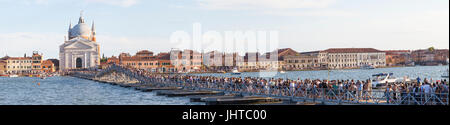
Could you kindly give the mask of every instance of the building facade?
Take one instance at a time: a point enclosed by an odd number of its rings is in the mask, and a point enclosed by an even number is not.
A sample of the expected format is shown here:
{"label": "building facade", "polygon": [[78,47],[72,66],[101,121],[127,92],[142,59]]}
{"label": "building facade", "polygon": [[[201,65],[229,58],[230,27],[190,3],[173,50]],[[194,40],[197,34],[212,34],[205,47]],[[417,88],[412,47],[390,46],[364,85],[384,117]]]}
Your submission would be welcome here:
{"label": "building facade", "polygon": [[83,16],[80,16],[78,24],[73,27],[70,23],[68,34],[68,39],[60,47],[60,55],[59,53],[60,61],[60,70],[65,70],[85,68],[97,68],[100,64],[100,47],[96,40],[96,34],[94,22],[91,29],[85,22]]}
{"label": "building facade", "polygon": [[55,64],[50,60],[46,60],[42,61],[42,63],[41,67],[42,67],[41,71],[45,73],[52,73],[56,71]]}
{"label": "building facade", "polygon": [[6,66],[7,64],[5,60],[0,59],[0,75],[6,74]]}
{"label": "building facade", "polygon": [[438,49],[431,48],[427,49],[417,50],[411,52],[411,57],[413,61],[414,61],[416,65],[440,65],[438,64],[448,65],[449,54],[449,50],[447,49]]}
{"label": "building facade", "polygon": [[34,52],[33,53],[33,54],[31,58],[32,58],[32,72],[33,74],[37,74],[42,73],[42,69],[41,64],[42,66],[42,61],[43,57],[42,54],[38,54],[38,52],[36,51]]}
{"label": "building facade", "polygon": [[124,54],[124,53],[119,56],[120,64],[129,67],[139,69],[143,69],[152,72],[175,72],[175,67],[171,64],[170,55],[167,53],[160,53],[154,57],[153,52],[152,52],[145,50],[144,51],[140,51],[133,56],[131,56],[128,54]]}
{"label": "building facade", "polygon": [[33,59],[30,57],[9,57],[5,59],[6,63],[6,70],[5,70],[7,74],[30,74],[32,73]]}
{"label": "building facade", "polygon": [[190,50],[182,50],[184,51],[176,50],[172,50],[170,53],[170,57],[171,63],[175,66],[176,70],[175,68],[176,71],[185,72],[197,72],[202,70],[203,62],[203,54],[196,51]]}
{"label": "building facade", "polygon": [[284,57],[284,62],[286,64],[282,67],[287,70],[306,70],[319,69],[321,68],[321,64],[319,63],[319,59],[318,55],[300,54],[296,55],[292,55]]}
{"label": "building facade", "polygon": [[387,50],[386,53],[386,62],[387,66],[399,66],[412,65],[411,52],[410,50]]}

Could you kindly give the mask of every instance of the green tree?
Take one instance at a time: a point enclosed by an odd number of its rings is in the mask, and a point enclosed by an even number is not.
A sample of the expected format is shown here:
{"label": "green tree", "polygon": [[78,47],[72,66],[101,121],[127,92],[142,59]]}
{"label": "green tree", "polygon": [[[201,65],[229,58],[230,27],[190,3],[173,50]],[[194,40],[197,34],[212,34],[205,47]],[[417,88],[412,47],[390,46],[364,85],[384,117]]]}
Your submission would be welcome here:
{"label": "green tree", "polygon": [[429,46],[428,51],[432,52],[436,50],[435,49],[434,47],[430,47]]}

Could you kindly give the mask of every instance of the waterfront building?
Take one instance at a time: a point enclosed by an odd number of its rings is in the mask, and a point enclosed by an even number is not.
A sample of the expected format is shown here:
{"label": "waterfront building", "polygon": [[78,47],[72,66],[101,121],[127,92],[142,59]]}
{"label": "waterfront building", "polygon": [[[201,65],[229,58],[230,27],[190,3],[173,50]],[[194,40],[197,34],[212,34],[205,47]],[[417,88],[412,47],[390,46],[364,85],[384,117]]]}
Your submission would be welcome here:
{"label": "waterfront building", "polygon": [[111,56],[113,57],[108,58],[106,63],[109,64],[120,64],[120,59],[115,56]]}
{"label": "waterfront building", "polygon": [[197,72],[201,70],[202,69],[203,61],[202,54],[196,51],[190,50],[182,50],[184,51],[176,50],[172,50],[170,53],[170,59],[171,63],[175,66],[175,70],[177,71],[188,72]]}
{"label": "waterfront building", "polygon": [[411,53],[411,51],[409,50],[387,50],[386,53],[386,62],[387,66],[403,66],[412,64]]}
{"label": "waterfront building", "polygon": [[210,51],[212,52],[203,53],[202,55],[203,59],[203,64],[210,70],[216,71],[220,70],[224,70],[224,54],[222,52],[216,51]]}
{"label": "waterfront building", "polygon": [[45,60],[43,61],[42,62],[42,66],[41,64],[42,70],[41,68],[42,72],[48,73],[52,73],[56,71],[55,64],[50,60]]}
{"label": "waterfront building", "polygon": [[249,71],[258,70],[259,68],[259,62],[258,62],[260,57],[260,53],[258,52],[247,52],[243,58],[243,60],[238,60],[237,65],[239,70],[244,71]]}
{"label": "waterfront building", "polygon": [[171,64],[170,55],[167,53],[160,53],[154,57],[153,52],[152,52],[145,50],[137,52],[134,56],[130,56],[129,54],[125,54],[123,53],[119,56],[120,64],[125,66],[134,68],[138,69],[142,69],[153,72],[174,72],[175,70],[174,66]]}
{"label": "waterfront building", "polygon": [[63,70],[75,69],[84,68],[97,68],[100,64],[100,47],[96,40],[96,34],[94,22],[91,29],[88,24],[86,24],[83,16],[81,15],[79,19],[78,24],[73,27],[70,23],[68,34],[68,38],[60,47],[60,55],[59,53],[60,61],[60,69]]}
{"label": "waterfront building", "polygon": [[6,66],[7,64],[5,60],[0,59],[0,75],[5,74],[6,74]]}
{"label": "waterfront building", "polygon": [[431,48],[427,49],[417,50],[411,52],[411,57],[413,61],[414,61],[416,65],[440,65],[438,64],[448,65],[448,63],[447,61],[449,57],[449,50],[447,49],[438,49]]}
{"label": "waterfront building", "polygon": [[38,74],[42,72],[42,67],[41,69],[42,62],[42,58],[43,60],[42,54],[38,54],[38,52],[36,51],[34,52],[33,53],[33,54],[31,58],[32,58],[32,73],[34,74]]}
{"label": "waterfront building", "polygon": [[124,65],[139,69],[155,69],[159,66],[156,65],[158,61],[157,60],[155,56],[153,56],[153,52],[147,51],[148,50],[143,50],[138,52],[133,56],[121,56],[120,59],[121,57],[120,63]]}
{"label": "waterfront building", "polygon": [[323,64],[319,63],[319,55],[318,57],[319,51],[314,51],[316,52],[311,52],[301,53],[294,55],[285,56],[284,58],[284,62],[285,64],[283,67],[284,69],[289,70],[310,70],[319,69],[323,66],[321,65]]}
{"label": "waterfront building", "polygon": [[57,59],[47,59],[47,60],[52,62],[54,66],[55,70],[55,71],[59,71],[59,60]]}
{"label": "waterfront building", "polygon": [[6,73],[11,74],[30,74],[32,73],[32,69],[33,63],[32,64],[33,59],[31,57],[27,57],[26,56],[22,57],[8,57],[5,59],[6,63]]}
{"label": "waterfront building", "polygon": [[[296,51],[290,48],[286,48],[282,49],[279,49],[275,51],[266,53],[260,57],[259,64],[259,69],[264,70],[283,70],[286,64],[284,60],[287,56],[297,55],[300,54]],[[271,58],[270,55],[276,55],[276,57]]]}
{"label": "waterfront building", "polygon": [[369,65],[376,67],[385,67],[386,65],[386,52],[385,52],[371,48],[333,48],[322,51],[319,52],[319,63],[324,64],[329,68],[334,69],[342,69],[357,68]]}
{"label": "waterfront building", "polygon": [[216,71],[230,71],[233,69],[238,67],[238,64],[236,64],[240,61],[243,61],[243,57],[241,56],[237,53],[236,52],[232,53],[228,53],[215,51],[213,51],[203,54],[204,67],[205,65],[209,70]]}
{"label": "waterfront building", "polygon": [[171,56],[170,53],[158,53],[160,54],[156,55],[157,63],[157,67],[156,72],[164,73],[165,72],[177,72],[176,67],[172,64],[171,60]]}

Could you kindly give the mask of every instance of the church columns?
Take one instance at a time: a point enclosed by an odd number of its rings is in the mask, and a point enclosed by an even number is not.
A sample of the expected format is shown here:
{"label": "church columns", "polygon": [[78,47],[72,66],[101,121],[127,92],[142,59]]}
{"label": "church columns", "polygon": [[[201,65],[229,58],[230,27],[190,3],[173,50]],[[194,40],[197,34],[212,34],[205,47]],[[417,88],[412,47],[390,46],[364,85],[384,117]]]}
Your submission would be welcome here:
{"label": "church columns", "polygon": [[82,67],[86,68],[89,68],[87,62],[87,53],[89,52],[85,52],[84,54],[84,58],[83,63],[84,61],[84,66]]}

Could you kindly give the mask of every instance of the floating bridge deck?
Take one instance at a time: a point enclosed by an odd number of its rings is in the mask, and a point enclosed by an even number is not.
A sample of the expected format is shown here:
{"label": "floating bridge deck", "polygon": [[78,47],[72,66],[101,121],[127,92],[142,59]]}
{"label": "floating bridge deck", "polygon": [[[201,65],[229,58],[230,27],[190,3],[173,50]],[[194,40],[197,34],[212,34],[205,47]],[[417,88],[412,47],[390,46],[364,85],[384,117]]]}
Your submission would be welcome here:
{"label": "floating bridge deck", "polygon": [[134,89],[145,92],[149,92],[156,91],[156,94],[160,96],[175,97],[189,97],[192,102],[203,102],[209,105],[249,104],[266,104],[270,105],[274,104],[303,105],[351,105],[355,104],[362,105],[364,104],[369,105],[448,105],[448,93],[430,95],[426,95],[427,97],[418,97],[411,94],[407,94],[402,98],[392,98],[386,97],[384,92],[378,92],[374,91],[369,93],[367,92],[362,93],[362,95],[358,95],[353,92],[347,91],[345,92],[316,89],[305,91],[301,89],[297,89],[293,90],[289,88],[273,88],[269,91],[257,90],[259,91],[247,91],[248,88],[258,88],[255,86],[215,86],[211,87],[209,83],[188,83],[177,81],[163,81],[147,77],[134,72],[126,68],[114,65],[100,72],[91,73],[79,72],[72,72],[71,76],[97,81],[102,83],[106,83]]}

